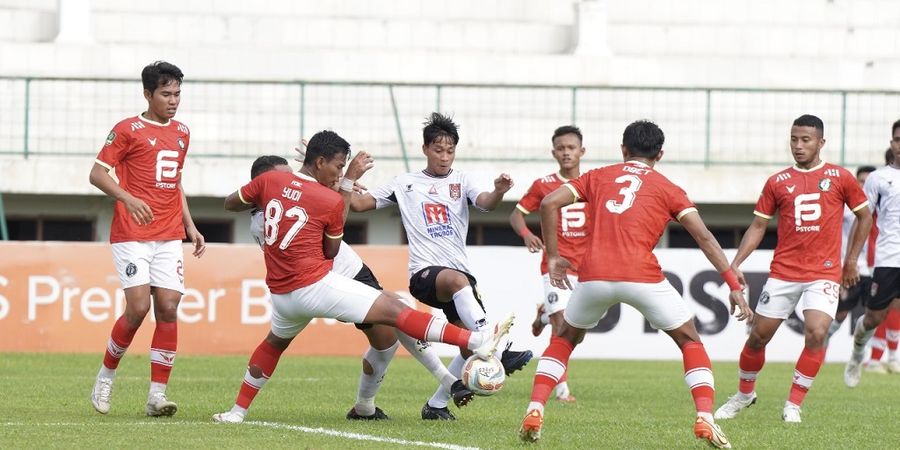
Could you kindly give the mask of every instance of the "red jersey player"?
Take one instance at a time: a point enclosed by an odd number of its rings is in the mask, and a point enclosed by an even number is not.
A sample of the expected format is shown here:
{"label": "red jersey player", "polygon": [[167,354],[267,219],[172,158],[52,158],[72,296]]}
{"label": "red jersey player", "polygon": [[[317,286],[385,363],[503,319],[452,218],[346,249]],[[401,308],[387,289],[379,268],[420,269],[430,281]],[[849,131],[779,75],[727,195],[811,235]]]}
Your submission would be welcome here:
{"label": "red jersey player", "polygon": [[[754,211],[756,216],[744,236],[732,263],[732,268],[737,268],[759,244],[769,221],[778,213],[778,239],[768,278],[756,307],[756,316],[739,360],[739,391],[716,411],[716,419],[729,419],[756,402],[755,381],[765,362],[765,348],[782,322],[799,307],[802,311],[805,324],[805,347],[797,361],[789,397],[783,409],[782,417],[785,422],[800,423],[800,407],[824,359],[828,329],[837,311],[841,280],[846,288],[853,285],[860,279],[856,262],[873,222],[866,197],[853,175],[844,168],[820,160],[820,152],[825,143],[823,122],[816,116],[804,115],[794,120],[790,133],[790,147],[796,164],[771,176],[765,184]],[[842,221],[845,203],[855,213],[859,223],[850,241],[842,269],[841,259]]]}
{"label": "red jersey player", "polygon": [[[448,343],[472,350],[480,357],[487,358],[493,354],[499,341],[509,330],[513,320],[511,315],[491,331],[477,332],[461,329],[429,314],[409,308],[396,294],[379,290],[331,271],[333,260],[339,249],[350,196],[355,182],[372,164],[371,156],[361,151],[349,165],[346,177],[340,180],[349,152],[349,144],[334,132],[322,131],[313,136],[308,143],[303,166],[297,174],[272,170],[260,175],[225,199],[225,208],[234,212],[249,209],[255,204],[264,211],[264,257],[267,270],[266,281],[270,291],[273,308],[271,330],[252,355],[235,404],[231,410],[213,415],[215,422],[242,423],[253,398],[271,376],[283,351],[314,317],[332,318],[351,323],[366,323],[392,326],[416,339]],[[329,188],[340,181],[340,194]]]}
{"label": "red jersey player", "polygon": [[[194,256],[200,257],[205,250],[204,238],[197,230],[190,215],[181,182],[181,173],[190,140],[189,130],[185,125],[172,119],[179,105],[183,74],[179,68],[166,62],[155,62],[142,70],[144,96],[148,103],[147,111],[118,123],[109,134],[90,173],[90,182],[111,197],[116,199],[110,237],[114,262],[124,291],[126,303],[124,314],[116,321],[109,339],[103,363],[95,381],[91,397],[94,408],[103,415],[109,412],[112,385],[117,366],[150,308],[152,295],[156,324],[150,350],[151,384],[145,411],[148,416],[172,416],[178,407],[166,398],[165,391],[176,353],[177,341],[177,308],[184,290],[182,240],[187,236],[194,244]],[[119,181],[118,185],[107,172],[114,168]]]}
{"label": "red jersey player", "polygon": [[[548,175],[534,181],[526,193],[520,200],[510,216],[510,223],[513,228],[522,238],[527,248],[533,253],[543,249],[543,243],[540,237],[534,234],[526,227],[524,216],[538,210],[542,199],[565,183],[580,176],[580,160],[585,152],[581,130],[574,126],[562,126],[555,130],[551,139],[553,148],[550,152],[559,165],[559,171]],[[557,238],[560,255],[572,263],[567,275],[573,285],[577,283],[577,266],[586,248],[591,213],[586,202],[576,202],[562,208],[559,212]],[[542,302],[538,306],[537,315],[532,326],[533,335],[539,336],[546,323],[550,323],[554,335],[563,322],[562,312],[568,303],[571,291],[557,288],[551,285],[547,269],[547,254],[544,252],[540,267],[544,289]],[[563,374],[556,388],[555,398],[563,402],[574,402],[575,398],[571,393],[567,383],[567,374]]]}
{"label": "red jersey player", "polygon": [[[545,403],[551,391],[567,368],[569,356],[588,330],[595,326],[611,306],[621,302],[633,306],[656,328],[662,330],[672,338],[683,353],[685,379],[691,391],[697,412],[694,428],[695,435],[720,448],[731,448],[727,438],[713,421],[714,381],[709,359],[693,323],[693,315],[684,300],[665,278],[652,251],[670,220],[678,220],[692,236],[710,261],[723,275],[731,290],[729,298],[732,314],[738,308],[738,320],[753,316],[743,297],[736,270],[729,268],[726,257],[683,190],[654,170],[654,165],[662,157],[663,131],[650,121],[637,121],[626,127],[623,136],[622,152],[625,162],[589,171],[551,193],[541,202],[541,223],[544,230],[557,230],[558,209],[580,200],[589,203],[594,211],[588,247],[579,266],[578,286],[564,312],[564,321],[558,333],[552,337],[537,366],[530,403],[519,432],[520,438],[528,443],[540,439]],[[560,255],[556,233],[546,233],[544,237],[551,283],[558,288],[571,288],[565,271],[573,264]]]}

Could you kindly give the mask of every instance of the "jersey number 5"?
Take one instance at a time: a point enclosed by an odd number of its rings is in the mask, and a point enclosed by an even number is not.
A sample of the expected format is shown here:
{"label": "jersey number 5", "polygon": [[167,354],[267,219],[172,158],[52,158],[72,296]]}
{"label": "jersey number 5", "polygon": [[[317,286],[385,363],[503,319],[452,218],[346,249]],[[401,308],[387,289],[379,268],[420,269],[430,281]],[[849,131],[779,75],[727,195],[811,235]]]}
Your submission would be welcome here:
{"label": "jersey number 5", "polygon": [[621,214],[632,206],[635,200],[636,192],[640,189],[642,182],[640,178],[634,175],[623,175],[615,179],[616,184],[628,184],[619,190],[619,194],[623,196],[622,201],[608,200],[605,205],[610,212],[617,214]]}
{"label": "jersey number 5", "polygon": [[298,218],[291,226],[279,244],[278,249],[285,250],[303,227],[308,222],[308,215],[303,207],[295,206],[289,208],[285,213],[282,203],[277,199],[271,199],[265,207],[264,236],[266,245],[273,245],[277,239],[282,218]]}

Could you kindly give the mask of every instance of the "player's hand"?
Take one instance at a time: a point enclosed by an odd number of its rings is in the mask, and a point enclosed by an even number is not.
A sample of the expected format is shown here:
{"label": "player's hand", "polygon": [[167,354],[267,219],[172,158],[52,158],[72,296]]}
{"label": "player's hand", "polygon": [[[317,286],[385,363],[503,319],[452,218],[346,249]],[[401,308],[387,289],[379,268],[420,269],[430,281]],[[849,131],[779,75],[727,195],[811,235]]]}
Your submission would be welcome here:
{"label": "player's hand", "polygon": [[187,238],[193,243],[194,247],[193,256],[199,258],[205,253],[206,247],[205,243],[205,239],[201,233],[195,227],[191,227],[186,230]]}
{"label": "player's hand", "polygon": [[501,173],[494,181],[494,186],[496,191],[503,193],[505,193],[509,191],[513,185],[513,181],[509,175],[505,173]]}
{"label": "player's hand", "polygon": [[567,269],[571,268],[571,263],[562,256],[548,256],[548,273],[551,285],[560,289],[566,289],[571,290],[573,288],[567,274]]}
{"label": "player's hand", "polygon": [[127,199],[123,200],[123,202],[129,214],[138,224],[143,226],[151,223],[154,219],[152,211],[148,205],[144,201],[130,195]]}
{"label": "player's hand", "polygon": [[345,173],[345,178],[356,181],[363,176],[363,174],[374,166],[374,159],[371,155],[364,151],[359,151],[347,166]]}
{"label": "player's hand", "polygon": [[842,272],[842,286],[848,289],[858,283],[860,279],[859,272],[857,264],[850,263],[852,264],[844,264]]}
{"label": "player's hand", "polygon": [[741,270],[735,265],[731,265],[730,268],[733,272],[737,278],[738,281],[744,289],[745,287],[749,285],[748,284]]}
{"label": "player's hand", "polygon": [[301,164],[304,163],[306,152],[305,150],[308,144],[308,140],[302,139],[300,141],[301,147],[295,147],[294,150],[299,155],[293,159]]}
{"label": "player's hand", "polygon": [[731,291],[729,295],[729,301],[731,305],[730,313],[737,318],[738,321],[748,320],[748,322],[752,321],[753,313],[749,307],[745,299],[742,291]]}
{"label": "player's hand", "polygon": [[529,236],[522,238],[526,246],[531,253],[536,253],[544,249],[544,246],[541,238],[534,234],[530,233],[529,232]]}

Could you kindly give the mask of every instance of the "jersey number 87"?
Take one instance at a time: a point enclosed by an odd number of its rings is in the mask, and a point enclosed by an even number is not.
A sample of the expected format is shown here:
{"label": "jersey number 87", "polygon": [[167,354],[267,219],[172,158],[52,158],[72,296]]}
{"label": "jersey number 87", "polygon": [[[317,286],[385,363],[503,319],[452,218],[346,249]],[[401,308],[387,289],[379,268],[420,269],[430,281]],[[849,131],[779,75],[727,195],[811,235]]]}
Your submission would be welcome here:
{"label": "jersey number 87", "polygon": [[283,218],[296,218],[296,221],[290,227],[278,246],[279,249],[284,250],[289,246],[291,242],[308,221],[308,215],[303,207],[295,206],[289,208],[285,213],[283,204],[277,199],[271,199],[265,207],[264,236],[266,245],[273,245],[277,239],[281,222]]}

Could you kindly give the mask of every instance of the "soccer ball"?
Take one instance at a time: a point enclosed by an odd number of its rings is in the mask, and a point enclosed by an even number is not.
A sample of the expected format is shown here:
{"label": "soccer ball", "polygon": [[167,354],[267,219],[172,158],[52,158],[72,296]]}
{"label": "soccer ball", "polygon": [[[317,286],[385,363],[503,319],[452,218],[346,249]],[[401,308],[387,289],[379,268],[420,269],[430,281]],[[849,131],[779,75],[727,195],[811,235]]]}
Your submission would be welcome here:
{"label": "soccer ball", "polygon": [[465,362],[462,371],[462,381],[469,390],[478,395],[485,396],[489,396],[499,391],[503,386],[506,377],[504,368],[501,362],[496,356],[491,356],[489,360],[484,360],[472,354]]}

